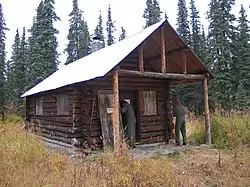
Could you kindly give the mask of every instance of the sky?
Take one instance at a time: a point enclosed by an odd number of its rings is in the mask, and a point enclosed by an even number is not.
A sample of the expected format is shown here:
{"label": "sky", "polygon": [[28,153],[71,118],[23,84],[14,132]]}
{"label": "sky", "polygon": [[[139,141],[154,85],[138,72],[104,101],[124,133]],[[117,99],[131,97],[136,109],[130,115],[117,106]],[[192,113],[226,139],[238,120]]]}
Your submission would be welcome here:
{"label": "sky", "polygon": [[[115,36],[118,41],[120,31],[122,26],[126,29],[128,37],[143,29],[145,22],[142,16],[145,8],[146,0],[79,0],[79,8],[85,11],[83,15],[88,24],[90,34],[93,34],[95,28],[98,22],[98,18],[101,10],[103,18],[104,26],[106,25],[108,4],[111,4],[112,13],[112,17],[115,22],[116,30]],[[0,0],[3,7],[3,12],[7,27],[7,28],[11,29],[6,33],[7,37],[6,46],[7,58],[10,58],[11,52],[11,46],[13,43],[17,28],[21,36],[22,28],[25,27],[28,29],[32,26],[32,22],[33,18],[36,14],[36,9],[41,0]],[[57,36],[59,44],[58,51],[61,54],[59,59],[63,64],[66,58],[63,51],[66,47],[69,24],[69,17],[68,16],[72,9],[72,0],[55,0],[55,7],[57,15],[61,18],[61,21],[55,23],[55,27],[61,32]],[[163,12],[162,17],[164,17],[164,12],[166,11],[171,25],[176,29],[177,4],[178,0],[158,0],[160,7]],[[200,14],[202,23],[207,30],[208,24],[206,18],[206,13],[208,10],[208,4],[211,0],[196,0],[196,6]],[[248,14],[248,19],[250,19],[250,7],[249,9],[250,2],[247,0],[236,0],[236,4],[232,11],[238,18],[238,13],[240,9],[240,5],[243,4]],[[188,7],[190,0],[186,0]]]}

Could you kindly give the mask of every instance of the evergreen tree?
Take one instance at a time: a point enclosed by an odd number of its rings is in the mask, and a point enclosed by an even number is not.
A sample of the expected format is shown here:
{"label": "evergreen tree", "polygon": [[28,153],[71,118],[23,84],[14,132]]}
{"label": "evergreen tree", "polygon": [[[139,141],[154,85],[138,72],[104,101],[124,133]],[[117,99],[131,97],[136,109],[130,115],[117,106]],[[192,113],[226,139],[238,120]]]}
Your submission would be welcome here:
{"label": "evergreen tree", "polygon": [[66,64],[68,64],[81,58],[89,54],[90,54],[90,37],[87,24],[84,20],[83,16],[82,15],[83,11],[80,10],[78,6],[78,0],[73,0],[73,9],[71,13],[69,14],[70,18],[69,22],[70,24],[69,33],[67,38],[69,42],[65,51],[67,53],[67,57]]}
{"label": "evergreen tree", "polygon": [[8,75],[6,83],[6,90],[8,94],[8,100],[6,97],[6,101],[7,101],[9,105],[8,107],[16,107],[17,99],[18,95],[17,91],[17,87],[19,86],[17,82],[18,80],[18,67],[20,64],[20,37],[18,29],[17,29],[13,45],[12,46],[12,54],[10,59],[10,63],[8,66]]}
{"label": "evergreen tree", "polygon": [[178,0],[178,6],[177,23],[177,31],[178,33],[187,44],[189,45],[190,41],[190,33],[188,17],[188,13],[186,5],[186,0]]}
{"label": "evergreen tree", "polygon": [[61,19],[57,16],[54,9],[54,0],[45,0],[41,1],[38,7],[36,16],[33,21],[33,25],[30,31],[31,35],[29,39],[29,64],[28,68],[29,72],[29,83],[30,83],[29,87],[34,85],[38,83],[57,70],[58,60],[57,61],[58,56],[57,49],[58,43],[55,35],[59,32],[54,28],[53,23]]}
{"label": "evergreen tree", "polygon": [[0,2],[0,114],[2,118],[3,119],[4,119],[5,111],[5,90],[4,92],[5,84],[5,79],[4,75],[5,67],[5,56],[6,58],[5,49],[5,44],[6,36],[5,31],[7,30],[6,26],[5,21],[2,10],[2,5]]}
{"label": "evergreen tree", "polygon": [[20,40],[20,37],[19,32],[17,29],[14,42],[12,46],[12,53],[10,61],[8,61],[6,68],[6,87],[5,89],[8,94],[8,97],[6,97],[6,103],[8,103],[8,106],[6,106],[9,111],[13,113],[14,112],[20,114],[24,113],[23,112],[23,106],[24,108],[23,102],[20,97],[20,95],[24,93],[26,85],[26,74],[27,52],[27,45],[25,33],[25,28],[23,28],[23,34]]}
{"label": "evergreen tree", "polygon": [[122,26],[121,28],[121,33],[119,38],[119,42],[120,41],[126,38],[126,31]]}
{"label": "evergreen tree", "polygon": [[28,81],[27,78],[28,74],[27,76],[28,58],[28,43],[26,39],[26,30],[24,26],[23,31],[20,44],[20,60],[19,58],[20,63],[17,66],[17,78],[18,76],[17,85],[18,85],[17,90],[18,95],[20,98],[20,95],[24,93],[26,91],[27,81]]}
{"label": "evergreen tree", "polygon": [[111,8],[109,4],[108,11],[108,17],[106,25],[107,37],[107,44],[108,46],[113,44],[115,40],[114,34],[115,30],[115,26],[113,20],[112,22]]}
{"label": "evergreen tree", "polygon": [[209,7],[208,18],[210,22],[209,27],[208,37],[209,41],[209,52],[212,58],[211,68],[214,75],[214,79],[210,82],[212,91],[213,91],[212,98],[217,105],[217,107],[222,108],[228,111],[233,107],[234,99],[234,93],[235,91],[233,86],[233,82],[234,78],[232,74],[232,68],[233,64],[232,55],[232,43],[234,30],[233,23],[235,19],[234,15],[230,12],[235,2],[234,0],[211,0]]}
{"label": "evergreen tree", "polygon": [[161,20],[161,15],[162,11],[160,10],[160,6],[157,0],[147,0],[146,3],[146,7],[144,11],[143,17],[145,20],[146,21],[145,28],[158,22]]}
{"label": "evergreen tree", "polygon": [[250,28],[248,24],[248,21],[245,9],[244,9],[243,5],[241,5],[240,16],[238,20],[238,24],[237,29],[236,38],[234,41],[234,63],[232,69],[235,79],[235,89],[237,90],[236,95],[236,99],[235,107],[238,109],[245,109],[250,107],[250,82],[249,84],[250,76],[250,42],[249,44],[250,38]]}
{"label": "evergreen tree", "polygon": [[103,28],[103,22],[101,12],[100,13],[98,20],[98,24],[95,29],[94,33],[95,37],[96,37],[100,38],[100,42],[101,40],[103,43],[103,47],[105,47],[105,40]]}
{"label": "evergreen tree", "polygon": [[201,46],[201,39],[200,22],[200,18],[198,10],[196,9],[195,2],[196,1],[192,0],[190,2],[190,46],[197,55],[200,56],[201,50],[200,48],[204,46]]}

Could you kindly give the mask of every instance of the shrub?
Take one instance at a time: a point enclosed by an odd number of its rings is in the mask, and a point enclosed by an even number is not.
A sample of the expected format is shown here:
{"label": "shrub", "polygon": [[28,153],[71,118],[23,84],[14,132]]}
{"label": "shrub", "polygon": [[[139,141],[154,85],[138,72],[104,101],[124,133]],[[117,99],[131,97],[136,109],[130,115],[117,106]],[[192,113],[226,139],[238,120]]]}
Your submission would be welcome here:
{"label": "shrub", "polygon": [[228,149],[236,148],[240,146],[250,145],[250,116],[239,116],[235,115],[230,117],[224,117],[216,115],[212,118],[211,126],[212,136],[212,143],[218,148],[230,148]]}

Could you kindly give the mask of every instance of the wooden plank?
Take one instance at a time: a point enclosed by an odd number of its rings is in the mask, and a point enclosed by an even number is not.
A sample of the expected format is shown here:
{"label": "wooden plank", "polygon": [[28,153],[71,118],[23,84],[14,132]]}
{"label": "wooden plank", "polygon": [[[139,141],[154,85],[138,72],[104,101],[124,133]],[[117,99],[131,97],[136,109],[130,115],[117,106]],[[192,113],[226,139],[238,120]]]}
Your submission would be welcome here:
{"label": "wooden plank", "polygon": [[167,73],[163,73],[147,72],[143,72],[127,70],[119,70],[119,73],[122,75],[134,75],[142,77],[148,77],[157,79],[161,79],[178,80],[204,80],[205,78],[205,76],[204,75],[192,74],[185,74]]}
{"label": "wooden plank", "polygon": [[139,48],[139,71],[144,72],[144,61],[143,48],[143,44],[141,44],[141,46]]}
{"label": "wooden plank", "polygon": [[206,140],[206,144],[210,145],[211,143],[211,128],[210,119],[209,110],[208,95],[208,82],[206,78],[203,82],[204,94],[204,102],[205,118],[205,131],[206,135],[205,133]]}
{"label": "wooden plank", "polygon": [[113,73],[113,126],[114,144],[114,151],[117,156],[120,152],[120,138],[119,121],[120,123],[119,114],[119,81],[118,72],[116,69]]}
{"label": "wooden plank", "polygon": [[164,30],[164,26],[162,26],[161,29],[161,71],[162,73],[166,73],[166,52],[165,43]]}

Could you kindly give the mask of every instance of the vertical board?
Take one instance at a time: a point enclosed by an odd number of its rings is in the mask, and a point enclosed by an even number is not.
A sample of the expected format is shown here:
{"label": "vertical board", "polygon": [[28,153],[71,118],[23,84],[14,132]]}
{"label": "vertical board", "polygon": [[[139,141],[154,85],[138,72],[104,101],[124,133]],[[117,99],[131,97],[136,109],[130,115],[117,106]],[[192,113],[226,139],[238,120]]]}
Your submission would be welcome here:
{"label": "vertical board", "polygon": [[109,146],[113,147],[113,135],[112,116],[112,111],[111,113],[113,106],[113,95],[111,91],[98,91],[98,101],[99,113],[101,125],[102,133],[103,145],[104,147]]}

